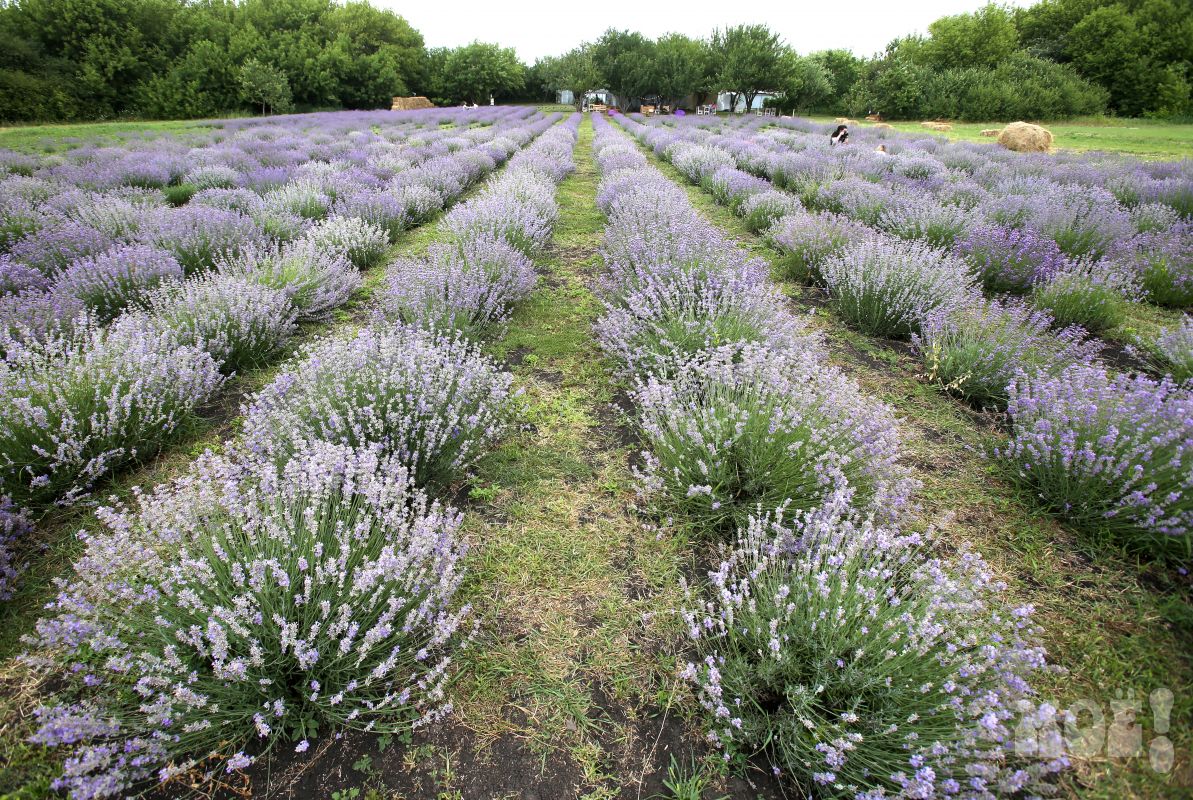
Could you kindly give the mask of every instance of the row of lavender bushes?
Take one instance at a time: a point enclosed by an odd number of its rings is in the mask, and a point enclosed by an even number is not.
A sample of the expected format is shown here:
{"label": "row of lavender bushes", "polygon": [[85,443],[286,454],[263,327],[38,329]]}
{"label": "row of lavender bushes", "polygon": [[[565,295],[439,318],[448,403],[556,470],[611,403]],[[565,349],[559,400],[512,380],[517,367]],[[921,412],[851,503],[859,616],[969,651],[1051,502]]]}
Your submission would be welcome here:
{"label": "row of lavender bushes", "polygon": [[[38,227],[15,242],[6,258],[54,282],[44,288],[23,287],[0,298],[9,315],[0,331],[0,488],[4,522],[0,537],[0,599],[10,596],[20,560],[14,553],[16,540],[29,530],[31,516],[48,505],[77,502],[100,479],[126,463],[150,456],[195,419],[195,411],[214,396],[229,374],[273,360],[301,321],[321,320],[349,299],[361,282],[358,269],[375,265],[402,228],[425,220],[554,122],[554,118],[510,116],[502,123],[478,129],[482,135],[450,142],[445,156],[410,142],[403,132],[396,143],[382,137],[358,158],[381,175],[392,171],[388,187],[363,194],[350,187],[364,168],[337,161],[312,161],[294,168],[301,175],[266,193],[287,191],[320,197],[319,205],[284,235],[252,217],[252,208],[268,202],[250,189],[213,187],[196,194],[186,206],[170,209],[142,188],[139,201],[118,194],[104,181],[105,165],[97,162],[91,172],[61,175],[51,159],[29,175],[13,175],[0,181],[9,201],[24,194]],[[85,229],[93,233],[98,252],[62,254],[40,265],[31,259],[47,241]],[[231,162],[257,151],[261,136],[273,142],[277,133],[251,127],[235,149],[222,140],[220,157]],[[179,164],[208,165],[216,154],[194,149]],[[154,163],[151,153],[143,153],[123,166]],[[93,188],[61,182],[89,175]],[[304,134],[317,142],[328,135],[315,126]],[[166,228],[182,232],[168,243],[160,233]],[[370,212],[388,206],[394,214],[384,218]]]}
{"label": "row of lavender bushes", "polygon": [[[1060,327],[1054,314],[1058,305],[1038,302],[1041,293],[1078,309],[1097,310],[1121,295],[1106,288],[1132,274],[1128,264],[1113,257],[1058,266],[1046,283],[1036,283],[1036,309],[1015,298],[983,298],[981,287],[991,276],[1038,274],[1040,263],[1064,263],[1054,228],[1049,239],[1027,228],[999,230],[982,224],[957,241],[927,224],[902,230],[889,221],[908,218],[891,208],[860,218],[821,207],[805,208],[792,193],[776,191],[768,181],[733,166],[731,135],[718,143],[693,144],[669,131],[625,122],[643,141],[760,231],[782,255],[787,277],[825,285],[838,314],[857,329],[876,336],[910,339],[923,358],[928,376],[943,388],[977,406],[1010,412],[1011,442],[993,453],[1006,464],[1010,475],[1039,497],[1045,506],[1081,528],[1109,534],[1133,549],[1186,561],[1193,555],[1193,392],[1189,369],[1193,361],[1193,323],[1189,319],[1140,349],[1165,377],[1117,377],[1098,363],[1099,345],[1081,326]],[[1165,236],[1169,275],[1193,275],[1193,228],[1184,222],[1125,238],[1129,249]],[[916,207],[939,216],[963,217],[965,209],[940,200],[940,192],[959,191],[956,183],[925,183],[922,190],[928,201]],[[1101,235],[1106,220],[1094,213],[1068,220],[1084,236]],[[891,156],[857,156],[897,162],[903,156],[891,145]],[[789,170],[784,179],[789,188],[801,179]],[[911,153],[905,161],[921,163],[927,156]],[[901,190],[914,197],[913,182]],[[1086,284],[1077,274],[1098,277]],[[735,146],[749,154],[749,141]]]}
{"label": "row of lavender bushes", "polygon": [[1066,766],[1055,735],[1032,739],[1047,746],[1033,758],[1015,750],[1014,732],[1025,721],[1055,732],[1057,710],[1033,698],[1032,674],[1047,668],[1030,609],[1009,607],[1001,584],[975,552],[943,558],[929,535],[904,529],[915,483],[899,461],[899,441],[892,409],[862,394],[856,384],[827,363],[822,345],[785,307],[765,268],[699,217],[682,190],[651,166],[632,142],[595,116],[597,158],[603,177],[597,201],[607,217],[598,339],[629,382],[646,451],[641,487],[661,508],[725,539],[708,579],[688,586],[682,616],[697,658],[682,669],[707,715],[707,738],[732,762],[761,754],[802,797],[996,797],[1047,790],[1048,776]]}
{"label": "row of lavender bushes", "polygon": [[[64,772],[54,785],[76,799],[123,796],[154,781],[206,782],[245,768],[284,741],[305,753],[314,736],[351,729],[404,735],[450,712],[444,690],[453,657],[476,632],[467,607],[454,598],[466,571],[459,512],[437,500],[508,427],[513,412],[512,380],[467,337],[480,332],[472,323],[440,324],[446,315],[391,315],[389,298],[380,297],[376,316],[362,330],[308,345],[289,368],[244,405],[243,433],[225,455],[203,455],[188,475],[142,498],[137,509],[103,509],[104,532],[86,535],[86,550],[29,642],[26,663],[65,682],[59,703],[41,708],[35,742],[65,749]],[[476,197],[452,211],[441,225],[454,236],[452,256],[470,276],[489,275],[496,291],[508,284],[507,269],[530,290],[522,246],[533,239],[541,248],[555,220],[554,184],[570,172],[578,117],[545,132]],[[451,307],[461,321],[470,314],[455,295],[427,301]],[[493,306],[479,292],[471,311],[483,315]]]}

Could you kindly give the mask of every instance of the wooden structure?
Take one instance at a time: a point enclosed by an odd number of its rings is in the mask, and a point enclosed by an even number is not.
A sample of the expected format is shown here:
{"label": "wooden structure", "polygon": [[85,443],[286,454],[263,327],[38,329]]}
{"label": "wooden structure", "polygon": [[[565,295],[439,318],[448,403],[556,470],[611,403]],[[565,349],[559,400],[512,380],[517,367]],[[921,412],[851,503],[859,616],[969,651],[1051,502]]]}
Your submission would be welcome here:
{"label": "wooden structure", "polygon": [[424,96],[400,97],[394,96],[391,111],[402,111],[435,108],[434,104],[429,101],[430,100]]}

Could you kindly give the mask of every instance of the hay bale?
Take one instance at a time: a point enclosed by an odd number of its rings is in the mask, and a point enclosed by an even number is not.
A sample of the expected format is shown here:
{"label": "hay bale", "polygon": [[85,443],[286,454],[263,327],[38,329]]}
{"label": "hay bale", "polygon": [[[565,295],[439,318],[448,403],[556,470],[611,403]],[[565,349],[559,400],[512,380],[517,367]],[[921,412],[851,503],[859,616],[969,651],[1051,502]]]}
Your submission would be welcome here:
{"label": "hay bale", "polygon": [[930,130],[938,132],[947,132],[952,130],[952,125],[948,123],[936,121],[924,121],[920,123],[920,125]]}
{"label": "hay bale", "polygon": [[854,126],[858,124],[855,121],[845,117],[839,117],[835,119],[835,124],[843,124],[849,126]]}
{"label": "hay bale", "polygon": [[1049,152],[1053,141],[1053,136],[1050,131],[1040,126],[1018,121],[1009,124],[998,134],[997,142],[1008,149],[1017,152]]}
{"label": "hay bale", "polygon": [[873,122],[881,122],[884,120],[880,114],[872,114],[865,117],[866,121]]}
{"label": "hay bale", "polygon": [[872,127],[876,129],[888,129],[893,130],[893,126],[890,124],[884,122],[880,122],[873,125]]}
{"label": "hay bale", "polygon": [[423,109],[435,108],[434,104],[429,101],[425,96],[399,97],[394,96],[391,110],[396,111],[418,110]]}
{"label": "hay bale", "polygon": [[995,137],[999,135],[1002,129],[984,129],[980,131],[980,136],[985,137]]}

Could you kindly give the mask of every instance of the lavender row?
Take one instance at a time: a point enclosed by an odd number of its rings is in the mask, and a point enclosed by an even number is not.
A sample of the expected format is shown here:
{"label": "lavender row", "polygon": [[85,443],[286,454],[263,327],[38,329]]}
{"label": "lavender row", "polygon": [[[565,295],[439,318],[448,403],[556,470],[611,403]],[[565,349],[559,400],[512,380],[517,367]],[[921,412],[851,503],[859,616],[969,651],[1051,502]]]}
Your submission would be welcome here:
{"label": "lavender row", "polygon": [[[242,769],[287,740],[301,754],[318,731],[351,729],[406,734],[451,712],[443,693],[452,657],[473,638],[468,609],[454,599],[464,575],[460,514],[429,499],[457,482],[511,421],[512,378],[456,332],[425,330],[379,317],[361,331],[308,345],[291,366],[243,406],[243,433],[227,457],[203,456],[189,475],[146,498],[137,509],[105,512],[106,532],[88,538],[88,550],[30,641],[29,664],[69,679],[59,703],[42,708],[35,743],[65,748],[64,772],[55,785],[75,798],[118,796],[154,780],[208,781]],[[549,131],[511,170],[538,177],[531,163],[550,165],[561,177],[570,167],[575,124]],[[65,668],[84,653],[107,659],[85,676]]]}
{"label": "lavender row", "polygon": [[[998,263],[1002,274],[1038,263],[1035,258],[1059,259],[1050,280],[1035,287],[1035,312],[1016,300],[982,300],[971,264],[919,237],[906,241],[826,212],[812,213],[788,206],[766,234],[792,270],[827,285],[836,308],[849,323],[870,334],[910,337],[925,361],[930,379],[974,404],[1010,410],[1013,445],[998,452],[1013,477],[1039,495],[1047,506],[1080,527],[1111,531],[1132,548],[1188,560],[1193,541],[1193,420],[1186,409],[1191,383],[1180,389],[1168,378],[1158,382],[1143,377],[1127,384],[1096,366],[1092,375],[1078,368],[1095,362],[1100,347],[1078,326],[1055,331],[1059,320],[1111,314],[1128,288],[1124,271],[1111,260],[1064,262],[1055,243],[1021,231],[996,241],[988,228],[978,229],[959,251],[986,264]],[[662,149],[678,168],[747,218],[772,194],[757,178],[718,161],[725,150],[673,142]],[[1163,333],[1155,344],[1145,346],[1157,366],[1180,377],[1182,364],[1191,357],[1183,327]],[[1070,413],[1060,406],[1027,411],[1020,399],[1041,392],[1065,396],[1067,380],[1085,401],[1082,413]],[[1080,393],[1091,382],[1109,389]]]}
{"label": "lavender row", "polygon": [[[51,502],[70,503],[85,495],[94,482],[126,463],[152,455],[192,418],[196,409],[214,396],[226,375],[271,361],[296,329],[296,322],[323,319],[351,296],[361,282],[357,268],[372,266],[390,245],[386,230],[359,217],[342,215],[311,223],[294,241],[282,243],[263,240],[214,254],[216,270],[184,280],[179,262],[168,251],[130,243],[74,262],[60,278],[93,303],[91,310],[74,306],[68,325],[52,312],[62,307],[63,292],[43,291],[44,327],[21,326],[1,337],[0,393],[5,400],[0,416],[0,496],[15,507],[37,508]],[[411,186],[433,197],[425,212],[432,213],[507,158],[518,142],[531,139],[555,120],[546,117],[516,131],[490,155],[467,149],[404,173]],[[13,534],[0,541],[5,568],[0,595],[12,592]],[[131,303],[106,332],[101,325]]]}
{"label": "lavender row", "polygon": [[386,287],[378,305],[381,316],[430,330],[456,333],[475,340],[504,327],[514,306],[533,292],[537,279],[532,258],[548,243],[557,218],[556,184],[574,170],[573,152],[580,118],[578,114],[546,132],[511,159],[509,167],[474,198],[452,210],[444,219],[444,227],[453,236],[449,243],[433,245],[424,258],[399,260],[389,268]]}
{"label": "lavender row", "polygon": [[[901,531],[913,483],[898,462],[898,439],[893,416],[825,362],[818,342],[790,324],[762,268],[701,220],[680,190],[647,164],[640,151],[598,121],[597,156],[604,175],[598,199],[608,216],[602,295],[608,310],[598,329],[603,344],[637,385],[633,393],[646,443],[644,487],[702,525],[737,532],[707,585],[688,586],[682,617],[702,659],[682,669],[708,716],[708,739],[731,761],[762,752],[800,794],[863,798],[952,796],[990,798],[1041,787],[1068,762],[1057,754],[1022,760],[1008,747],[1012,730],[1025,718],[1047,729],[1058,721],[1057,711],[1032,699],[1030,676],[1047,667],[1028,608],[1005,611],[1003,589],[976,553],[941,561],[924,536]],[[658,339],[630,339],[616,331],[663,330]],[[624,308],[634,323],[623,327],[608,324]],[[752,296],[747,314],[728,297]],[[707,302],[725,286],[733,288],[717,304]],[[1055,754],[1058,736],[1041,742]]]}
{"label": "lavender row", "polygon": [[[0,227],[7,232],[0,256],[0,326],[29,335],[44,335],[47,325],[68,324],[83,306],[110,318],[162,280],[194,275],[243,253],[315,236],[324,240],[363,235],[357,228],[367,224],[374,244],[357,246],[349,256],[357,266],[367,266],[400,231],[438,211],[550,123],[551,119],[520,120],[512,118],[492,127],[474,128],[447,138],[445,130],[425,134],[432,142],[410,137],[395,143],[380,138],[367,150],[319,153],[328,160],[308,160],[285,172],[286,180],[275,185],[245,187],[246,174],[227,164],[249,167],[234,157],[267,159],[269,154],[252,149],[263,130],[241,142],[247,151],[222,152],[214,163],[204,163],[216,154],[193,149],[183,161],[202,165],[201,189],[182,208],[172,208],[160,189],[137,184],[111,186],[96,176],[103,164],[87,162],[88,171],[80,176],[46,167],[29,177],[17,175],[0,180]],[[310,153],[291,142],[287,160]],[[130,258],[129,247],[154,248]],[[143,164],[152,154],[136,154],[134,164]]]}

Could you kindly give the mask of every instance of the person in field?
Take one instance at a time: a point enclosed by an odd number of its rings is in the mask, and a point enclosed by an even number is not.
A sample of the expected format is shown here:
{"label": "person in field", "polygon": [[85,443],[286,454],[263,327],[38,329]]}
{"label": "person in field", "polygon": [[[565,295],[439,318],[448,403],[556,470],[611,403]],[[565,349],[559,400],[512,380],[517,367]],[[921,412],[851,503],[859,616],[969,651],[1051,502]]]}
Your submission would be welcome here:
{"label": "person in field", "polygon": [[840,124],[830,136],[830,146],[844,144],[847,142],[849,133],[846,125]]}
{"label": "person in field", "polygon": [[884,156],[887,155],[887,150],[885,144],[879,144],[876,150],[877,153]]}

